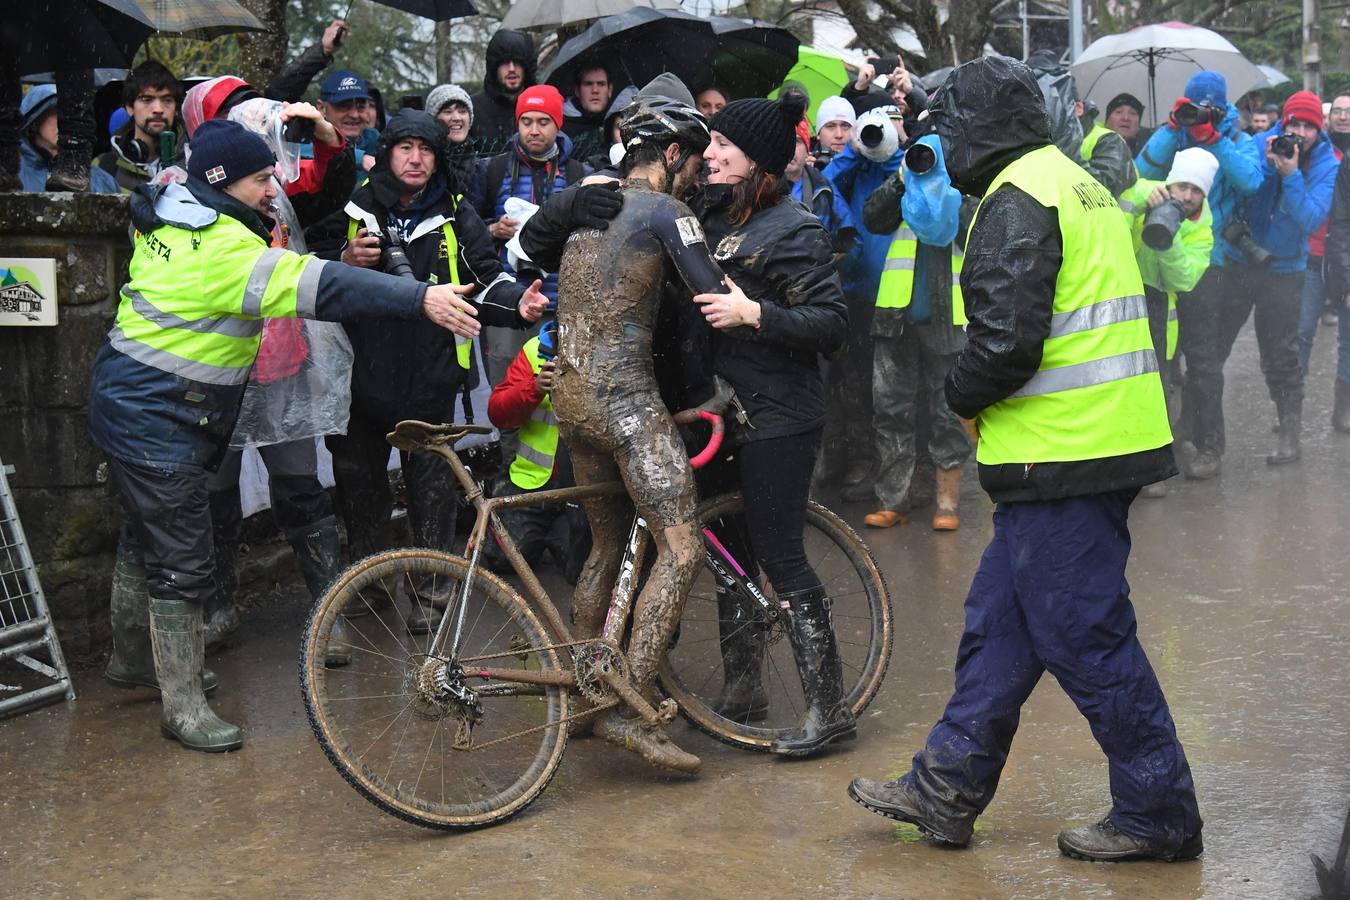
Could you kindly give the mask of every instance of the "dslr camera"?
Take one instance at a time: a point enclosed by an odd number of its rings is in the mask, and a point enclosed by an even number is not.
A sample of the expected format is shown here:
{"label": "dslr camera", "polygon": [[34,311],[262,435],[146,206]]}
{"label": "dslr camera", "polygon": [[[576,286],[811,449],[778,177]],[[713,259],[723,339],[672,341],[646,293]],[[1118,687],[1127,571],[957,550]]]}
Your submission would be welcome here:
{"label": "dslr camera", "polygon": [[1252,235],[1250,226],[1245,220],[1235,219],[1226,224],[1221,237],[1237,248],[1247,262],[1256,265],[1266,265],[1274,255],[1256,242]]}
{"label": "dslr camera", "polygon": [[394,228],[387,225],[381,237],[381,251],[380,262],[382,271],[393,276],[416,279],[413,269],[402,242]]}
{"label": "dslr camera", "polygon": [[905,151],[904,160],[906,167],[916,175],[925,175],[935,167],[937,160],[936,153],[930,146],[915,142]]}
{"label": "dslr camera", "polygon": [[1226,115],[1226,110],[1206,105],[1196,104],[1188,100],[1176,109],[1173,116],[1178,125],[1185,128],[1208,124],[1216,128],[1221,124]]}
{"label": "dslr camera", "polygon": [[1147,212],[1141,237],[1144,244],[1156,251],[1165,251],[1171,248],[1185,215],[1184,207],[1178,200],[1171,199]]}
{"label": "dslr camera", "polygon": [[1270,144],[1271,151],[1278,156],[1287,159],[1294,158],[1301,143],[1300,139],[1295,135],[1286,133],[1276,136]]}
{"label": "dslr camera", "polygon": [[854,130],[857,148],[865,158],[878,163],[883,162],[890,158],[899,148],[899,137],[887,111],[895,107],[880,107],[868,111],[857,118]]}

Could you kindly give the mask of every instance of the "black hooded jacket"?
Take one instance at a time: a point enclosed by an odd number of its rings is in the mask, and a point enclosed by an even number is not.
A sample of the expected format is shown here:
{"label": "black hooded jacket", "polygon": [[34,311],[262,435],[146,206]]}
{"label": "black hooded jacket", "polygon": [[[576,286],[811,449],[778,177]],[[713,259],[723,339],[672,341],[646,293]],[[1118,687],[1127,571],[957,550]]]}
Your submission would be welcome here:
{"label": "black hooded jacket", "polygon": [[494,33],[487,47],[483,90],[472,96],[473,110],[473,122],[470,135],[480,156],[495,155],[505,151],[507,141],[516,134],[515,104],[519,92],[508,92],[497,79],[497,69],[502,63],[512,60],[522,62],[525,72],[520,91],[536,84],[537,60],[533,40],[527,33],[508,29],[501,29]]}
{"label": "black hooded jacket", "polygon": [[[968,321],[966,345],[946,379],[945,390],[951,410],[968,419],[1018,390],[1037,372],[1051,324],[1056,283],[1062,262],[1063,244],[1056,210],[1042,206],[1014,185],[1004,185],[987,197],[984,193],[1001,171],[1024,154],[1053,143],[1043,97],[1031,71],[1024,64],[1004,57],[987,57],[959,66],[930,102],[930,117],[941,140],[949,174],[959,191],[985,199],[967,239],[961,282]],[[1176,471],[1170,445],[1125,456],[1074,462],[980,466],[981,483],[995,501],[1047,500],[1138,487],[1169,477]]]}
{"label": "black hooded jacket", "polygon": [[1334,186],[1333,202],[1325,246],[1325,259],[1327,294],[1337,304],[1345,302],[1350,293],[1350,164],[1342,162]]}
{"label": "black hooded jacket", "polygon": [[[461,283],[477,283],[478,291],[471,297],[483,325],[523,328],[526,324],[517,311],[523,287],[503,271],[487,228],[469,203],[456,203],[445,178],[446,142],[444,126],[427,112],[406,109],[391,118],[382,136],[370,180],[357,190],[343,212],[328,219],[314,230],[323,234],[311,243],[317,255],[338,260],[346,244],[351,220],[382,235],[389,226],[398,232],[417,281],[445,284],[451,281],[448,257],[444,254],[444,224],[450,224],[458,245],[457,268]],[[355,356],[352,377],[352,408],[389,430],[400,420],[450,421],[459,389],[471,384],[475,371],[462,369],[457,363],[455,335],[427,320],[406,321],[383,319],[346,323]],[[428,185],[406,208],[401,205],[402,188],[387,167],[393,146],[406,137],[418,137],[436,150],[437,169]]]}

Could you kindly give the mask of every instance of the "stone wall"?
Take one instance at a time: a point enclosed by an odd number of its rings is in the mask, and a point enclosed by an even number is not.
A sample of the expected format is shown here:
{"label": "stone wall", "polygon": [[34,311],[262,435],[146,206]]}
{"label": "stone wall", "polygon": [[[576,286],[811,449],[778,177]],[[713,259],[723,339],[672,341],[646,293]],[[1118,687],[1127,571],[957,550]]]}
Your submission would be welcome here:
{"label": "stone wall", "polygon": [[130,250],[127,201],[107,194],[0,194],[0,247],[5,255],[56,259],[60,323],[54,327],[0,327],[0,459],[16,468],[10,479],[48,603],[69,657],[76,661],[100,653],[108,639],[107,608],[117,523],[102,456],[87,436],[87,399],[92,363],[115,314],[118,289],[125,279]]}

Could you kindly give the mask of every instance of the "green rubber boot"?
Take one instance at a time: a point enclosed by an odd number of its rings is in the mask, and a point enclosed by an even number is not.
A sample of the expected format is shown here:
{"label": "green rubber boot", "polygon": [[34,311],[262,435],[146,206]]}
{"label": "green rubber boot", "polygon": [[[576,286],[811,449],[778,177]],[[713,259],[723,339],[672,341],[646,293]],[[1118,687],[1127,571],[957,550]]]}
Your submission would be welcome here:
{"label": "green rubber boot", "polygon": [[[106,680],[115,687],[126,689],[144,687],[159,691],[151,644],[149,620],[149,603],[145,568],[119,556],[114,568],[110,606],[113,641],[113,651],[104,675]],[[218,679],[212,670],[203,669],[202,678],[203,691],[209,693],[217,687]]]}
{"label": "green rubber boot", "polygon": [[152,598],[150,602],[150,631],[156,672],[161,689],[161,727],[165,734],[176,739],[189,749],[206,752],[222,752],[237,749],[243,745],[240,728],[219,718],[210,708],[201,689],[201,678],[204,662],[203,616],[201,606],[181,600]]}

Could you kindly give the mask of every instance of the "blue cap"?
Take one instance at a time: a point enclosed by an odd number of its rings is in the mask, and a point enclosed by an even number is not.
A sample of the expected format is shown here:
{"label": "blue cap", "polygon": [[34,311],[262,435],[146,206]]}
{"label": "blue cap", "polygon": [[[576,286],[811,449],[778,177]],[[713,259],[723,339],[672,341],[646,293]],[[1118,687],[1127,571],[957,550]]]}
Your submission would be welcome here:
{"label": "blue cap", "polygon": [[114,135],[129,121],[130,117],[123,106],[119,106],[110,114],[108,125],[108,134]]}
{"label": "blue cap", "polygon": [[1227,106],[1226,81],[1223,75],[1217,72],[1209,71],[1201,71],[1192,76],[1187,83],[1185,90],[1185,97],[1196,104],[1205,104],[1217,108],[1223,108]]}
{"label": "blue cap", "polygon": [[332,103],[341,103],[357,99],[370,99],[369,87],[365,79],[350,70],[338,70],[329,75],[322,83],[320,91],[320,98],[323,102]]}
{"label": "blue cap", "polygon": [[37,121],[49,110],[55,107],[56,103],[57,93],[55,85],[50,83],[38,85],[30,89],[23,97],[20,104],[21,126],[24,130]]}

